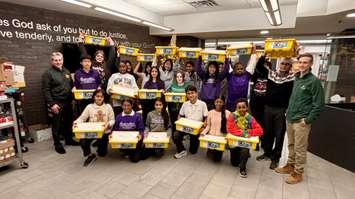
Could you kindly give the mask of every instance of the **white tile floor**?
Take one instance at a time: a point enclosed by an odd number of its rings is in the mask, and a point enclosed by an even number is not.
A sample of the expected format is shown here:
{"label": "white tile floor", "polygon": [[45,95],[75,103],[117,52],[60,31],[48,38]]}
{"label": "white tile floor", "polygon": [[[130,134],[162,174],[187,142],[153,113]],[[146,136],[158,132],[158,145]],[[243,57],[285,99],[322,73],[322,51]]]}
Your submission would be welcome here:
{"label": "white tile floor", "polygon": [[[172,156],[176,147],[172,147],[160,160],[152,158],[134,164],[121,157],[117,151],[110,151],[106,158],[100,158],[91,166],[87,168],[82,167],[83,160],[80,147],[66,147],[67,153],[63,155],[55,154],[51,141],[34,144],[28,144],[30,151],[24,155],[30,166],[27,170],[20,169],[13,165],[9,168],[0,170],[0,199],[8,199],[27,198],[42,199],[61,198],[70,199],[84,198],[88,199],[111,198],[141,198],[150,199],[173,198],[202,198],[210,199],[214,198],[223,199],[241,198],[245,199],[250,198],[293,198],[298,199],[309,198],[313,199],[320,198],[330,198],[347,199],[354,198],[355,192],[355,175],[351,172],[336,166],[320,158],[309,153],[306,171],[303,182],[296,185],[289,185],[284,182],[286,176],[277,174],[268,168],[269,161],[256,162],[255,158],[261,152],[253,152],[248,165],[248,178],[244,179],[239,177],[239,170],[229,165],[229,153],[225,153],[221,163],[214,163],[205,158],[205,150],[199,150],[198,155],[190,155],[183,159],[175,160]],[[283,156],[282,162],[286,161]]]}

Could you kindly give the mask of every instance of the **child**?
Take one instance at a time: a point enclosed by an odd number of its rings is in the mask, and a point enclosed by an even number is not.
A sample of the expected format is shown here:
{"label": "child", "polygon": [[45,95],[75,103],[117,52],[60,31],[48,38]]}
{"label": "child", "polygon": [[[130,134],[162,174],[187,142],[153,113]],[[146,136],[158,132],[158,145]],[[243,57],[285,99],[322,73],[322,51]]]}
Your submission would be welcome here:
{"label": "child", "polygon": [[[110,130],[114,124],[115,120],[114,119],[114,114],[111,105],[104,103],[104,91],[98,88],[93,95],[93,99],[94,103],[88,105],[84,110],[80,116],[74,123],[75,126],[77,123],[88,122],[105,122],[105,133],[101,139],[97,139],[97,146],[98,144],[97,154],[103,158],[107,153],[108,137],[108,133],[110,133]],[[89,165],[89,164],[96,159],[96,155],[93,153],[91,153],[91,142],[95,139],[81,139],[80,144],[83,151],[83,154],[86,159],[84,162],[84,167]]]}
{"label": "child", "polygon": [[196,70],[202,81],[201,91],[200,95],[200,99],[206,103],[208,107],[208,111],[209,110],[213,109],[214,103],[214,99],[220,95],[221,89],[221,82],[226,76],[228,72],[229,68],[229,62],[227,58],[225,61],[225,65],[224,70],[220,73],[219,74],[218,67],[218,63],[214,61],[209,62],[207,67],[207,71],[204,71],[202,67],[203,63],[200,55]]}
{"label": "child", "polygon": [[[99,73],[91,68],[91,56],[89,55],[84,55],[79,59],[81,59],[80,63],[82,66],[82,68],[76,71],[74,75],[74,85],[73,90],[79,89],[88,90],[95,90],[99,88],[100,88],[101,83],[101,79],[100,78]],[[91,100],[87,100],[83,99],[78,102],[78,112],[80,115],[85,108],[85,107],[93,101]]]}
{"label": "child", "polygon": [[[212,110],[208,112],[207,120],[206,121],[207,124],[205,129],[201,132],[201,135],[206,135],[206,134],[210,135],[219,136],[224,136],[227,132],[226,125],[227,127],[227,118],[229,117],[230,113],[229,111],[225,109],[224,98],[220,97],[219,97],[214,100],[215,109]],[[207,155],[211,155],[213,160],[213,161],[217,162],[221,161],[223,153],[223,151],[213,150],[208,149],[207,151]]]}
{"label": "child", "polygon": [[172,59],[168,59],[164,61],[163,65],[159,68],[160,72],[160,78],[163,82],[164,81],[165,88],[169,88],[173,80],[174,75],[173,68],[173,63]]}
{"label": "child", "polygon": [[[119,72],[117,73],[111,74],[113,75],[109,78],[107,88],[107,93],[110,94],[114,85],[118,85],[122,87],[129,88],[133,89],[138,91],[138,87],[136,83],[135,79],[131,74],[127,73],[127,66],[122,62],[120,62],[118,66],[118,68]],[[113,107],[116,115],[117,114],[122,112],[122,110],[120,100],[112,99]]]}
{"label": "child", "polygon": [[[163,102],[162,98],[156,98],[154,104],[155,110],[149,112],[147,117],[145,129],[145,133],[152,132],[167,132],[167,133],[170,138],[171,132],[171,124],[169,118],[169,116],[165,108],[164,102]],[[148,155],[153,153],[154,154],[159,157],[163,155],[164,150],[162,149],[152,149],[154,150],[147,151]]]}
{"label": "child", "polygon": [[[164,83],[160,78],[159,70],[155,67],[153,67],[150,72],[149,79],[145,84],[143,87],[145,89],[153,89],[164,90]],[[140,100],[142,107],[143,115],[142,113],[144,123],[146,122],[146,118],[148,113],[153,110],[154,110],[154,99],[147,99],[143,100]]]}
{"label": "child", "polygon": [[199,92],[200,92],[201,86],[201,80],[197,74],[194,70],[195,70],[195,66],[194,62],[190,61],[187,61],[185,65],[185,71],[186,69],[185,76],[185,81],[190,85],[192,85],[196,87],[198,91]]}
{"label": "child", "polygon": [[[232,113],[229,117],[227,121],[227,131],[231,134],[237,136],[243,137],[260,136],[263,134],[263,130],[254,118],[248,112],[248,103],[246,99],[242,98],[236,101],[236,111]],[[240,176],[246,179],[247,175],[246,166],[248,158],[250,157],[249,148],[235,147],[231,149],[230,148],[231,163],[234,167],[239,165],[240,171]]]}
{"label": "child", "polygon": [[[179,93],[185,93],[185,89],[186,89],[188,85],[189,84],[185,82],[185,77],[183,72],[181,71],[177,71],[177,72],[175,75],[173,83],[167,90],[168,92]],[[182,105],[182,103],[178,103],[170,102],[168,104],[168,109],[171,123],[172,123],[178,119],[179,111]],[[175,125],[173,125],[172,130],[173,136],[175,133],[176,129]],[[174,135],[173,138],[173,139],[175,143]]]}
{"label": "child", "polygon": [[[206,103],[200,100],[198,100],[197,95],[197,88],[193,86],[189,85],[186,89],[186,96],[188,100],[188,101],[184,102],[180,110],[179,114],[179,118],[184,117],[192,120],[204,122],[207,116],[208,112]],[[185,134],[187,133],[182,132],[178,132],[175,136],[175,143],[177,148],[177,152],[174,156],[174,158],[179,159],[184,157],[188,154],[183,144],[183,139]],[[189,134],[190,140],[190,146],[189,151],[192,155],[197,153],[199,144],[198,135],[195,135]]]}
{"label": "child", "polygon": [[141,116],[133,111],[132,106],[133,108],[133,101],[130,99],[125,99],[123,100],[122,101],[122,107],[123,111],[122,113],[117,115],[113,129],[113,131],[139,131],[138,142],[135,149],[129,149],[123,151],[128,154],[130,161],[135,163],[139,161],[141,157],[142,139],[143,141],[144,135],[144,125]]}
{"label": "child", "polygon": [[146,63],[144,68],[144,72],[138,72],[139,68],[140,68],[141,62],[138,62],[138,63],[135,68],[134,70],[134,74],[140,78],[142,79],[141,86],[141,88],[143,88],[146,82],[150,79],[149,75],[152,67],[152,62],[148,62]]}
{"label": "child", "polygon": [[247,98],[248,93],[249,83],[251,76],[254,72],[254,70],[256,63],[256,56],[254,53],[250,58],[246,70],[244,67],[240,62],[235,63],[233,67],[233,72],[228,74],[227,77],[227,90],[228,95],[227,99],[226,108],[230,111],[234,111],[235,109],[235,101],[238,99],[243,98]]}

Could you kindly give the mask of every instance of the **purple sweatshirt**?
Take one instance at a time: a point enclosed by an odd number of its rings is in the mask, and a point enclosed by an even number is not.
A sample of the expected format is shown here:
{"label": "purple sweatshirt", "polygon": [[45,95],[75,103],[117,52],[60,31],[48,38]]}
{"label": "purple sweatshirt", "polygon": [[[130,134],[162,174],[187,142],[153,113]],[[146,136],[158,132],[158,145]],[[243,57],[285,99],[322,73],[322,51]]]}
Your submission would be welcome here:
{"label": "purple sweatshirt", "polygon": [[235,105],[235,101],[240,98],[247,98],[249,82],[251,75],[247,72],[242,73],[244,74],[238,75],[237,75],[233,73],[228,74],[227,78],[228,86],[228,94],[226,108],[231,111],[235,111],[236,106]]}
{"label": "purple sweatshirt", "polygon": [[101,80],[98,72],[92,69],[87,73],[82,69],[80,69],[76,71],[74,75],[74,85],[76,88],[77,89],[82,89],[87,90],[92,89],[96,89],[100,86],[101,82]]}
{"label": "purple sweatshirt", "polygon": [[[208,78],[208,71],[203,70],[202,65],[203,65],[201,57],[200,57],[196,66],[196,71],[202,81],[202,84],[200,94],[200,99],[203,101],[209,101],[213,100],[220,95],[221,89],[221,81],[225,78],[228,73],[229,69],[229,62],[227,58],[225,60],[225,65],[224,69],[225,70],[220,73],[218,73],[218,77],[214,78]],[[217,65],[217,69],[218,71],[218,67]]]}
{"label": "purple sweatshirt", "polygon": [[163,81],[158,82],[148,81],[147,81],[143,87],[145,89],[159,89],[157,90],[165,89],[165,86]]}
{"label": "purple sweatshirt", "polygon": [[123,112],[117,115],[113,129],[113,131],[139,131],[143,139],[144,133],[144,126],[143,121],[140,115],[133,111],[129,114],[126,114]]}

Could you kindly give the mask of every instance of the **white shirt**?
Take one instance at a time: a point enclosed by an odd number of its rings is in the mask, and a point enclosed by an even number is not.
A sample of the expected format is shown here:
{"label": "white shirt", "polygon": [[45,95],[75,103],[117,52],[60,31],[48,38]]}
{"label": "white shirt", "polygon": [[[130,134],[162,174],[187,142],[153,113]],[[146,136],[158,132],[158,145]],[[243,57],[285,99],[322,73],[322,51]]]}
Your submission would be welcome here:
{"label": "white shirt", "polygon": [[200,100],[198,100],[193,104],[189,101],[184,102],[180,110],[179,115],[188,119],[191,119],[197,121],[203,121],[204,117],[207,117],[208,113],[208,111],[206,103]]}

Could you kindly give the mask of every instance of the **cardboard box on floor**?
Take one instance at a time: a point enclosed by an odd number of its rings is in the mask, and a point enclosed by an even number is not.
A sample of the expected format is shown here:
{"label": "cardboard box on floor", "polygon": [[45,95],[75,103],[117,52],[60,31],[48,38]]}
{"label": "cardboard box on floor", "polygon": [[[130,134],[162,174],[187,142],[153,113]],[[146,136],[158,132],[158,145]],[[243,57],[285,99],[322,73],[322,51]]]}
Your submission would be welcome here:
{"label": "cardboard box on floor", "polygon": [[6,82],[5,83],[6,85],[10,87],[21,88],[26,86],[24,76],[25,67],[23,66],[5,63],[1,65],[0,66],[0,81]]}

